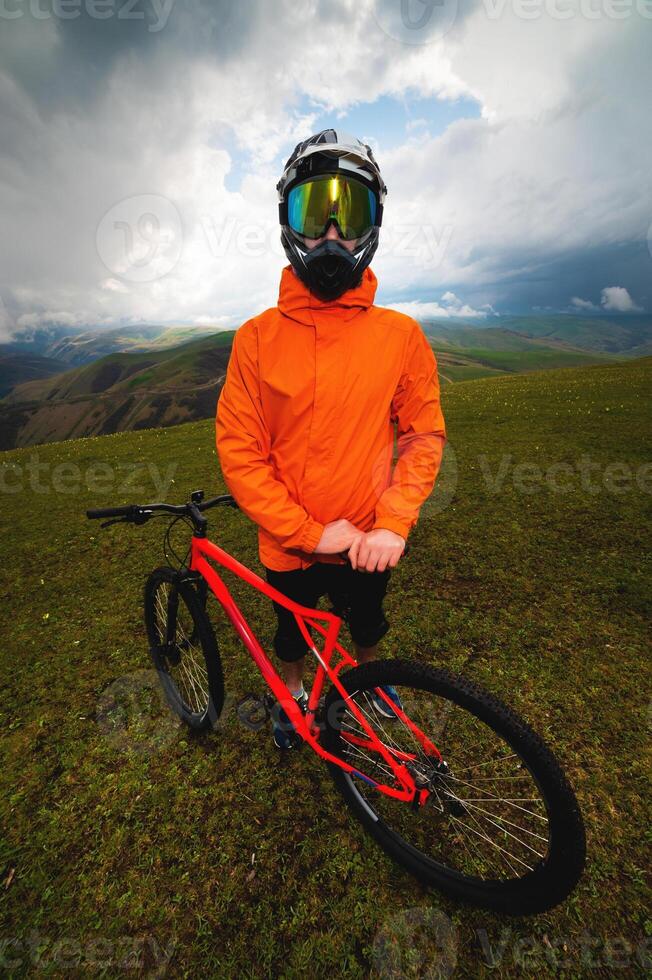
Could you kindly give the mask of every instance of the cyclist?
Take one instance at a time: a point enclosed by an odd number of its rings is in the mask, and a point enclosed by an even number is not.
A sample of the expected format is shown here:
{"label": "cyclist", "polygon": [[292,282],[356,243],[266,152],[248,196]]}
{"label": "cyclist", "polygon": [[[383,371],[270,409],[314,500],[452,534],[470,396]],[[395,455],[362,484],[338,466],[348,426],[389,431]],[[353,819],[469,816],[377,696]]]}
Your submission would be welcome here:
{"label": "cyclist", "polygon": [[[293,600],[312,609],[326,593],[337,608],[344,604],[358,663],[376,658],[379,641],[390,628],[382,607],[392,569],[396,566],[422,504],[432,490],[440,465],[446,434],[440,403],[436,359],[418,322],[402,313],[373,305],[378,280],[369,265],[377,247],[387,189],[370,147],[349,134],[329,128],[296,145],[277,184],[282,243],[290,264],[282,269],[278,305],[251,318],[236,331],[224,385],[219,397],[216,416],[217,450],[225,482],[242,510],[257,524],[259,556],[269,584]],[[302,681],[307,648],[293,613],[273,601],[278,623],[273,643],[286,685],[304,711],[308,700]],[[273,738],[278,748],[291,748],[299,741],[280,705],[274,717]],[[379,696],[374,707],[388,719],[395,714]],[[394,422],[397,426],[398,461],[392,474]],[[386,687],[387,696],[400,706],[396,690]]]}

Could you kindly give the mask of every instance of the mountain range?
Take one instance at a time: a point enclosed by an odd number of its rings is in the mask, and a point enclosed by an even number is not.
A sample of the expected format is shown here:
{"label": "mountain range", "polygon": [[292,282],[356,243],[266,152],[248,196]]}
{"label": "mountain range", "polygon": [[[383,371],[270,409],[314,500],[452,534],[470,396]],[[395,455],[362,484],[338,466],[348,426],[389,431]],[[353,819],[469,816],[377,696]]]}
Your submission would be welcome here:
{"label": "mountain range", "polygon": [[[108,330],[34,330],[17,336],[0,347],[0,433],[0,449],[124,431],[167,426],[213,416],[228,363],[234,332],[205,328],[146,325],[132,329],[125,327]],[[471,321],[444,319],[423,321],[422,327],[436,353],[442,384],[540,369],[580,366],[642,356],[652,351],[652,317],[593,318],[574,316],[492,317],[487,326]]]}

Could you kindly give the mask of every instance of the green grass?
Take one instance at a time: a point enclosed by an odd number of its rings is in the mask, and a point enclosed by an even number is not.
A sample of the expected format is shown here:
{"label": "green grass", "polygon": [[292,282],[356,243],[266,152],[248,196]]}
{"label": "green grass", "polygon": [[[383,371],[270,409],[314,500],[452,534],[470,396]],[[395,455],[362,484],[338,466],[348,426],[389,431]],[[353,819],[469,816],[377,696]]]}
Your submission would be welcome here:
{"label": "green grass", "polygon": [[[615,359],[611,356],[597,352],[584,352],[551,348],[544,348],[528,350],[494,350],[488,347],[450,349],[450,353],[465,356],[483,366],[506,372],[516,373],[572,367],[577,367],[599,363],[609,363]],[[437,353],[437,343],[433,340],[433,347]]]}
{"label": "green grass", "polygon": [[[562,907],[532,920],[506,920],[450,902],[420,885],[391,862],[348,815],[324,768],[307,749],[280,760],[267,731],[255,735],[236,722],[232,701],[248,689],[261,689],[256,670],[213,602],[211,612],[222,650],[229,699],[217,731],[197,738],[163,715],[142,671],[149,668],[141,605],[145,575],[161,561],[162,521],[140,529],[119,525],[103,530],[83,517],[87,507],[157,499],[179,502],[198,486],[210,494],[225,491],[215,455],[213,421],[28,448],[2,454],[4,485],[23,489],[4,493],[0,524],[5,556],[0,573],[4,615],[1,670],[2,780],[0,799],[0,939],[32,940],[47,960],[57,939],[79,943],[77,972],[50,965],[49,975],[117,976],[117,957],[144,952],[134,975],[153,975],[152,942],[172,953],[168,976],[423,976],[437,945],[414,924],[421,914],[445,913],[457,931],[455,977],[642,976],[640,945],[652,931],[645,845],[649,843],[650,664],[646,623],[650,608],[644,544],[651,498],[632,478],[649,459],[648,397],[652,360],[463,382],[442,388],[450,443],[442,478],[411,536],[412,553],[394,570],[384,609],[392,626],[380,650],[465,672],[510,702],[549,740],[577,790],[587,825],[589,865],[578,890]],[[211,513],[211,537],[260,574],[255,529],[239,511],[219,510]],[[269,601],[226,573],[225,577],[264,646],[270,650],[275,621]],[[404,965],[397,973],[375,955],[388,932]],[[614,493],[604,468],[618,462],[630,469],[624,492]],[[26,946],[5,949],[5,957],[22,960],[8,975],[35,973]],[[567,492],[556,492],[546,478],[557,463],[564,463]],[[90,962],[91,940],[104,939],[105,969]],[[111,692],[130,683],[134,691],[111,702]],[[89,473],[105,483],[102,491],[84,486]],[[487,964],[489,946],[501,960],[493,971]],[[179,551],[188,543],[181,530],[173,536]]]}
{"label": "green grass", "polygon": [[450,379],[452,382],[472,380],[488,377],[494,377],[505,372],[489,367],[478,364],[476,365],[471,362],[464,364],[448,364],[442,363],[440,358],[438,358],[440,372],[446,379]]}

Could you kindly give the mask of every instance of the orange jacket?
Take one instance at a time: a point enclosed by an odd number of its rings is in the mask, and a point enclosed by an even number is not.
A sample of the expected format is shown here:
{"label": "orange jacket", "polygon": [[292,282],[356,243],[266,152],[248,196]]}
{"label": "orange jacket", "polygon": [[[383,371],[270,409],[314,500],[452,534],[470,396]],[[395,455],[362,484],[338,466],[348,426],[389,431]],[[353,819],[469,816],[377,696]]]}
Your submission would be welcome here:
{"label": "orange jacket", "polygon": [[[370,267],[365,270],[360,286],[327,303],[316,299],[288,265],[282,271],[278,304],[244,323],[235,333],[226,379],[217,404],[216,423],[217,452],[226,484],[243,511],[258,525],[259,557],[264,566],[280,571],[307,567],[317,561],[344,563],[343,557],[314,554],[325,524],[344,517],[365,532],[386,527],[406,538],[433,487],[439,467],[446,436],[440,404],[436,358],[417,321],[401,313],[372,305],[378,282]],[[392,475],[394,421],[397,426],[398,461]]]}

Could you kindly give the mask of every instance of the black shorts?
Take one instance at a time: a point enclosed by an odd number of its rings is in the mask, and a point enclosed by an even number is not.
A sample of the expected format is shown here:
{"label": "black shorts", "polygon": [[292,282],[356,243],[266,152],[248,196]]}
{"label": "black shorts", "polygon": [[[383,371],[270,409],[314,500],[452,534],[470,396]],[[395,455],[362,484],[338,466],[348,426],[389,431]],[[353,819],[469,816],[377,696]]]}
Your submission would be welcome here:
{"label": "black shorts", "polygon": [[[335,608],[348,607],[348,623],[352,638],[361,647],[372,647],[388,632],[390,625],[383,612],[383,602],[391,573],[390,567],[381,572],[365,572],[353,569],[349,563],[341,564],[315,562],[307,568],[287,571],[277,571],[265,568],[267,583],[294,601],[308,608],[316,608],[319,599],[327,593]],[[277,656],[286,663],[301,659],[309,651],[293,613],[272,599],[278,622],[274,640],[274,646]],[[318,641],[324,641],[323,634],[314,631]]]}

